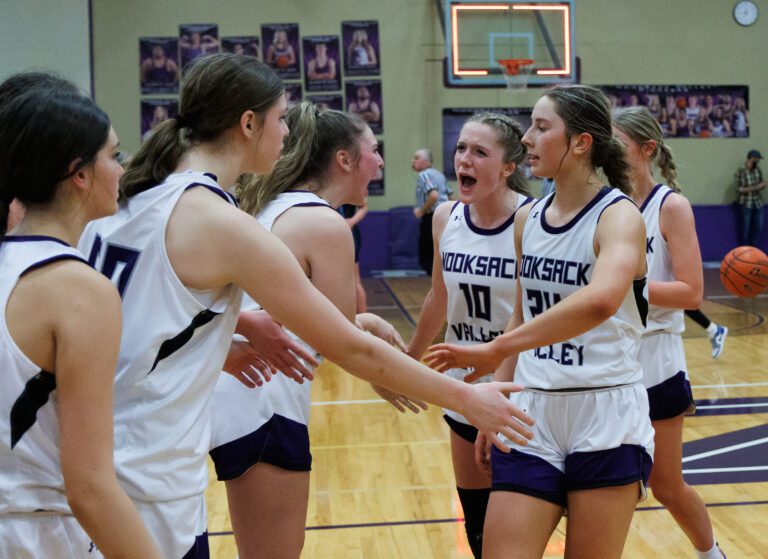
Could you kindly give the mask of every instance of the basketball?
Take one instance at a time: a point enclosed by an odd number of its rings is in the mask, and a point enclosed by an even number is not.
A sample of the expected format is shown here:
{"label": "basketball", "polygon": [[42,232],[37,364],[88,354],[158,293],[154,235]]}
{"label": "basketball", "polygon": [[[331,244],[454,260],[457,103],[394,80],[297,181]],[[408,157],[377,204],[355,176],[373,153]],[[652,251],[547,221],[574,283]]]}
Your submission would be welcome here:
{"label": "basketball", "polygon": [[768,289],[768,256],[757,248],[749,246],[741,246],[730,251],[722,261],[720,268],[720,276],[723,286],[732,294],[742,297],[755,297]]}
{"label": "basketball", "polygon": [[282,55],[277,57],[275,62],[277,67],[280,68],[284,68],[290,65],[289,60],[289,59],[286,55]]}

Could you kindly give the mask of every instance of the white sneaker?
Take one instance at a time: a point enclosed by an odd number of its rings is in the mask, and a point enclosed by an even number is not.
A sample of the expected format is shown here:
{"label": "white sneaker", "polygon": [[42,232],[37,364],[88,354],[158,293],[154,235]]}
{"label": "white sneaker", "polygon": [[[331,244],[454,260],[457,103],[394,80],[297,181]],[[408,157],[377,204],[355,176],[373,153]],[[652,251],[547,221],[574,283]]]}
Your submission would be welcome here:
{"label": "white sneaker", "polygon": [[728,334],[728,328],[721,325],[717,325],[717,329],[714,335],[710,338],[712,349],[712,358],[717,359],[721,355],[724,348],[725,341]]}

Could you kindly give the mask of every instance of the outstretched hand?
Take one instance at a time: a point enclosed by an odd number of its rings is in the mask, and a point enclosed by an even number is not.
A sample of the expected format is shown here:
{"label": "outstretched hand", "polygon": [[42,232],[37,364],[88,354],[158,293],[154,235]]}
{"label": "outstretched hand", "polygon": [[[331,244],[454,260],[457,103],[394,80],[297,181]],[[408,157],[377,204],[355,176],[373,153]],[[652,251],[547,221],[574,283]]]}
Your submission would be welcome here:
{"label": "outstretched hand", "polygon": [[272,379],[272,374],[268,365],[262,361],[258,354],[247,341],[239,340],[233,340],[222,370],[233,376],[245,386],[251,389],[260,386]]}
{"label": "outstretched hand", "polygon": [[504,359],[504,355],[498,355],[494,350],[493,342],[483,344],[459,345],[444,343],[436,344],[430,347],[424,360],[426,364],[432,368],[442,372],[452,368],[465,368],[470,370],[470,375],[464,380],[471,382],[494,371]]}
{"label": "outstretched hand", "polygon": [[510,382],[493,382],[491,383],[476,384],[470,386],[470,396],[462,410],[456,410],[465,417],[501,451],[506,453],[510,450],[497,435],[501,434],[511,441],[524,447],[533,436],[533,432],[527,427],[534,425],[534,420],[526,413],[510,402],[508,394],[521,391],[522,387]]}
{"label": "outstretched hand", "polygon": [[405,352],[407,351],[407,347],[401,336],[391,324],[377,315],[370,313],[360,313],[356,315],[356,323],[361,329],[375,336]]}
{"label": "outstretched hand", "polygon": [[405,414],[406,408],[415,413],[419,413],[420,409],[427,410],[428,408],[427,404],[420,400],[395,393],[375,384],[371,384],[371,386],[376,393],[400,412]]}
{"label": "outstretched hand", "polygon": [[240,313],[237,326],[237,333],[244,336],[248,341],[259,358],[264,363],[274,372],[280,372],[300,384],[306,379],[313,380],[313,371],[308,367],[315,367],[320,364],[311,353],[297,341],[290,337],[279,323],[275,322],[266,311],[245,311]]}

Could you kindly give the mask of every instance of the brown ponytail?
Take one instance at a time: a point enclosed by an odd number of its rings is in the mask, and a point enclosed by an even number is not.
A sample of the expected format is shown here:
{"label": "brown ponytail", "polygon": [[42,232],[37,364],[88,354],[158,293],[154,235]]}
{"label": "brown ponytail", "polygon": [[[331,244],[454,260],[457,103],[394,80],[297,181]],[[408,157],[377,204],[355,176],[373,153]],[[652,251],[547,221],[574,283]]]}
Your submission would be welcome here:
{"label": "brown ponytail", "polygon": [[614,114],[614,126],[622,131],[633,141],[639,145],[643,145],[650,141],[656,142],[656,147],[650,157],[658,166],[668,186],[677,192],[681,192],[677,180],[677,168],[671,150],[664,142],[662,129],[657,121],[645,106],[634,106],[616,110]]}

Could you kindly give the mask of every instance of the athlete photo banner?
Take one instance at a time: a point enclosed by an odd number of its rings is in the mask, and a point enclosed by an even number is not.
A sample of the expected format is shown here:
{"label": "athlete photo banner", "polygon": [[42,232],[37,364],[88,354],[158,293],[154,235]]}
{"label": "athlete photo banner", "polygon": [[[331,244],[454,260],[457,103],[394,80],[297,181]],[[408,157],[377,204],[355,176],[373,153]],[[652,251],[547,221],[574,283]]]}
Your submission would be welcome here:
{"label": "athlete photo banner", "polygon": [[367,122],[374,134],[379,134],[383,133],[383,109],[381,87],[381,80],[349,80],[345,82],[346,104],[346,110],[351,113],[356,114]]}
{"label": "athlete photo banner", "polygon": [[218,26],[215,24],[184,24],[179,26],[179,37],[180,57],[182,70],[186,68],[190,62],[201,56],[220,52],[220,47],[218,31]]}
{"label": "athlete photo banner", "polygon": [[142,94],[165,93],[178,93],[180,73],[178,63],[178,39],[174,37],[148,37],[139,39],[140,63],[140,85]]}
{"label": "athlete photo banner", "polygon": [[284,82],[285,96],[288,108],[289,108],[297,104],[303,100],[303,96],[302,85],[300,82]]}
{"label": "athlete photo banner", "polygon": [[305,87],[307,92],[328,91],[337,91],[341,89],[341,69],[339,61],[339,41],[338,36],[322,35],[320,36],[311,36],[302,38],[304,66]]}
{"label": "athlete photo banner", "polygon": [[599,87],[608,95],[615,108],[641,105],[647,107],[659,123],[666,138],[749,138],[750,119],[749,112],[749,86],[655,85],[604,85]]}
{"label": "athlete photo banner", "polygon": [[141,104],[141,136],[142,142],[147,140],[151,136],[153,127],[170,118],[174,118],[178,113],[178,101],[175,99],[142,99]]}
{"label": "athlete photo banner", "polygon": [[320,110],[331,109],[340,111],[344,109],[343,102],[343,98],[341,94],[316,94],[314,95],[307,95],[306,100],[315,104]]}
{"label": "athlete photo banner", "polygon": [[261,26],[261,36],[263,48],[264,60],[282,79],[301,79],[301,74],[299,44],[299,25],[295,23],[287,23],[283,24],[265,24]]}
{"label": "athlete photo banner", "polygon": [[[383,196],[385,193],[385,181],[384,174],[386,166],[382,169],[379,169],[378,173],[368,185],[368,196]],[[383,140],[378,140],[378,152],[384,160],[384,149]]]}
{"label": "athlete photo banner", "polygon": [[344,58],[344,76],[380,76],[380,50],[378,21],[347,21],[341,23]]}
{"label": "athlete photo banner", "polygon": [[222,52],[252,56],[261,60],[262,58],[260,40],[259,36],[230,36],[221,38],[221,46]]}

